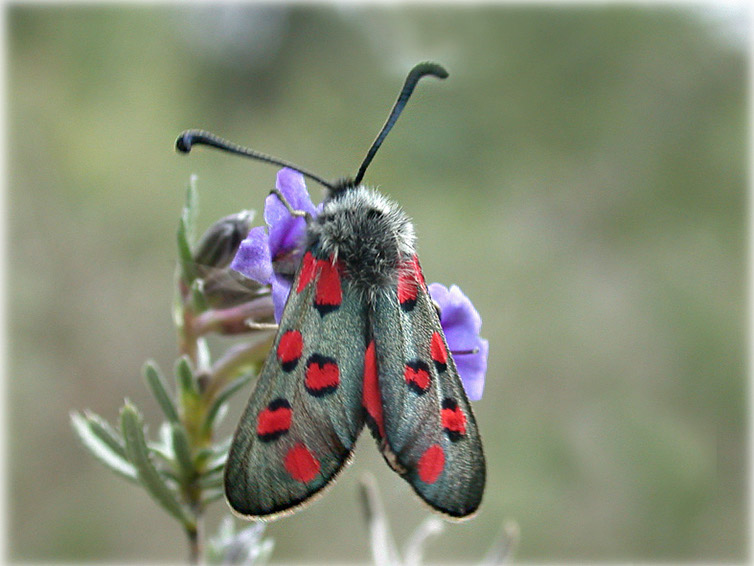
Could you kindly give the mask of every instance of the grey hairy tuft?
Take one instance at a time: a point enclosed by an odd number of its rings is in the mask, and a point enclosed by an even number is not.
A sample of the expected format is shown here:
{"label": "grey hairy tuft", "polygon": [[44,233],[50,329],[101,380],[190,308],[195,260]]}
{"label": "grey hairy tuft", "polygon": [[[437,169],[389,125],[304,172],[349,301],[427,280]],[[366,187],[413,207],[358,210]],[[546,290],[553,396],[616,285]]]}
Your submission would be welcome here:
{"label": "grey hairy tuft", "polygon": [[339,194],[326,202],[321,213],[309,226],[309,246],[318,247],[322,254],[341,261],[348,277],[358,289],[364,292],[366,297],[372,299],[385,287],[397,283],[399,266],[415,254],[415,237],[413,225],[408,217],[396,203],[374,190],[361,186]]}

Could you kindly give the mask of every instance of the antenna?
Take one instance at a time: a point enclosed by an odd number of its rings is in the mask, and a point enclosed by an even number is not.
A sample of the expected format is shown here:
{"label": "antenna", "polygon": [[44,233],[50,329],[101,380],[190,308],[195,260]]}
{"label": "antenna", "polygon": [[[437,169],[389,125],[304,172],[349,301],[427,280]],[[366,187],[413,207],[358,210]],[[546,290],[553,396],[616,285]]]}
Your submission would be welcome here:
{"label": "antenna", "polygon": [[416,65],[409,73],[402,89],[384,125],[370,148],[359,169],[353,181],[353,186],[358,186],[374,156],[401,113],[418,82],[421,78],[427,75],[431,75],[443,80],[448,77],[448,73],[446,69],[437,63],[429,62],[424,62]]}
{"label": "antenna", "polygon": [[205,145],[225,151],[258,160],[275,165],[292,169],[320,184],[332,191],[336,190],[334,185],[318,176],[288,162],[226,140],[216,135],[206,131],[193,129],[184,132],[176,139],[176,150],[182,153],[189,153],[194,145]]}
{"label": "antenna", "polygon": [[184,132],[176,139],[176,150],[182,153],[189,153],[194,145],[204,145],[232,153],[294,170],[329,189],[333,195],[347,188],[358,186],[363,178],[367,168],[386,137],[399,117],[420,79],[429,74],[443,80],[449,76],[447,70],[439,64],[431,62],[422,62],[412,68],[407,77],[396,101],[385,123],[367,153],[356,175],[353,180],[345,179],[334,184],[291,163],[226,140],[212,133],[203,130],[193,129]]}

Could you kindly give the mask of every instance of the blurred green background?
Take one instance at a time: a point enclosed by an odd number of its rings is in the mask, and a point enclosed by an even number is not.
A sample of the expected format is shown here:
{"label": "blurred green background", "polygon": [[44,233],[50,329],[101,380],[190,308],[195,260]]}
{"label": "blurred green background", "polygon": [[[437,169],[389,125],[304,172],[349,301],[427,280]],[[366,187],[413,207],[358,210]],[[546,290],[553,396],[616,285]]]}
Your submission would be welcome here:
{"label": "blurred green background", "polygon": [[[745,560],[746,552],[745,252],[747,31],[744,8],[620,6],[295,6],[291,5],[71,6],[7,5],[9,204],[8,544],[13,561],[183,560],[187,552],[181,529],[141,491],[109,473],[80,447],[69,425],[69,410],[90,408],[114,422],[125,396],[142,409],[155,432],[159,412],[139,376],[147,357],[170,369],[177,352],[171,314],[177,221],[190,173],[198,174],[202,225],[243,208],[260,208],[275,178],[275,168],[210,151],[177,156],[172,143],[181,130],[198,126],[297,163],[329,179],[354,173],[414,62],[440,60],[452,73],[447,81],[423,81],[365,179],[399,201],[415,221],[426,280],[460,284],[483,316],[483,334],[491,343],[485,398],[475,405],[488,456],[489,480],[481,512],[474,521],[448,527],[429,549],[428,560],[479,560],[504,520],[516,520],[522,533],[517,558],[523,561],[626,560]],[[399,542],[428,512],[383,462],[369,435],[362,435],[355,462],[329,494],[303,512],[269,525],[277,562],[367,561],[369,545],[357,498],[358,477],[374,471]],[[248,394],[243,392],[223,426],[230,434]],[[207,526],[213,532],[225,504],[218,502]]]}

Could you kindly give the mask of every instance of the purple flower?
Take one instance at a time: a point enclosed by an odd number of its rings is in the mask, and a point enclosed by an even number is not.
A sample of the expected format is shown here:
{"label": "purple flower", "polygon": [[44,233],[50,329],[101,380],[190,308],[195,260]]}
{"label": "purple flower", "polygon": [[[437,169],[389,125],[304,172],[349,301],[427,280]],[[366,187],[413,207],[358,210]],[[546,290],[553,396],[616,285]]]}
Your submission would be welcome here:
{"label": "purple flower", "polygon": [[[292,286],[293,277],[302,257],[307,223],[304,218],[292,216],[276,196],[272,194],[266,198],[264,216],[267,227],[253,227],[242,242],[230,267],[244,275],[261,283],[271,285],[276,321],[280,322],[283,310]],[[431,297],[440,305],[442,325],[450,351],[454,354],[454,359],[465,390],[471,400],[481,400],[484,384],[488,353],[488,341],[479,337],[481,318],[471,302],[455,284],[448,289],[437,282],[428,286]],[[315,218],[320,209],[315,209],[306,189],[303,175],[285,167],[278,172],[276,185],[294,209],[307,211]]]}
{"label": "purple flower", "polygon": [[451,285],[450,290],[438,283],[433,283],[428,286],[432,299],[440,305],[441,316],[441,325],[445,334],[449,349],[453,352],[456,365],[460,376],[469,399],[476,401],[482,398],[486,371],[489,346],[488,341],[479,337],[479,333],[482,321],[480,316],[467,296],[455,285]]}
{"label": "purple flower", "polygon": [[[230,267],[244,275],[261,283],[271,285],[276,321],[280,321],[282,311],[291,288],[293,276],[303,254],[302,246],[305,237],[306,223],[305,218],[292,216],[275,194],[269,194],[265,201],[264,216],[267,227],[253,227],[246,238],[242,242]],[[315,216],[315,208],[307,192],[303,175],[291,169],[285,168],[278,172],[276,186],[288,201],[294,210],[303,210]]]}

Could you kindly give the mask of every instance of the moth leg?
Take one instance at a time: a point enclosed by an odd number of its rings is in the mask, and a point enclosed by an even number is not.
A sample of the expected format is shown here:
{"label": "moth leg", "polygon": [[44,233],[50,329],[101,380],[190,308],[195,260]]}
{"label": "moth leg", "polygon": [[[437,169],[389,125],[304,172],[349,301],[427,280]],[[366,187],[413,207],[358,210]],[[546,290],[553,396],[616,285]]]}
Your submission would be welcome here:
{"label": "moth leg", "polygon": [[464,355],[469,355],[478,354],[479,352],[479,348],[477,347],[472,348],[474,349],[466,350],[451,350],[451,352],[453,356]]}
{"label": "moth leg", "polygon": [[279,325],[275,323],[263,323],[255,322],[252,320],[248,320],[244,323],[249,329],[260,330],[277,330],[279,327]]}
{"label": "moth leg", "polygon": [[274,194],[278,199],[285,207],[290,214],[295,217],[304,217],[308,225],[312,218],[310,213],[306,211],[302,210],[297,210],[293,208],[286,198],[279,189],[276,187],[270,191],[270,194]]}

